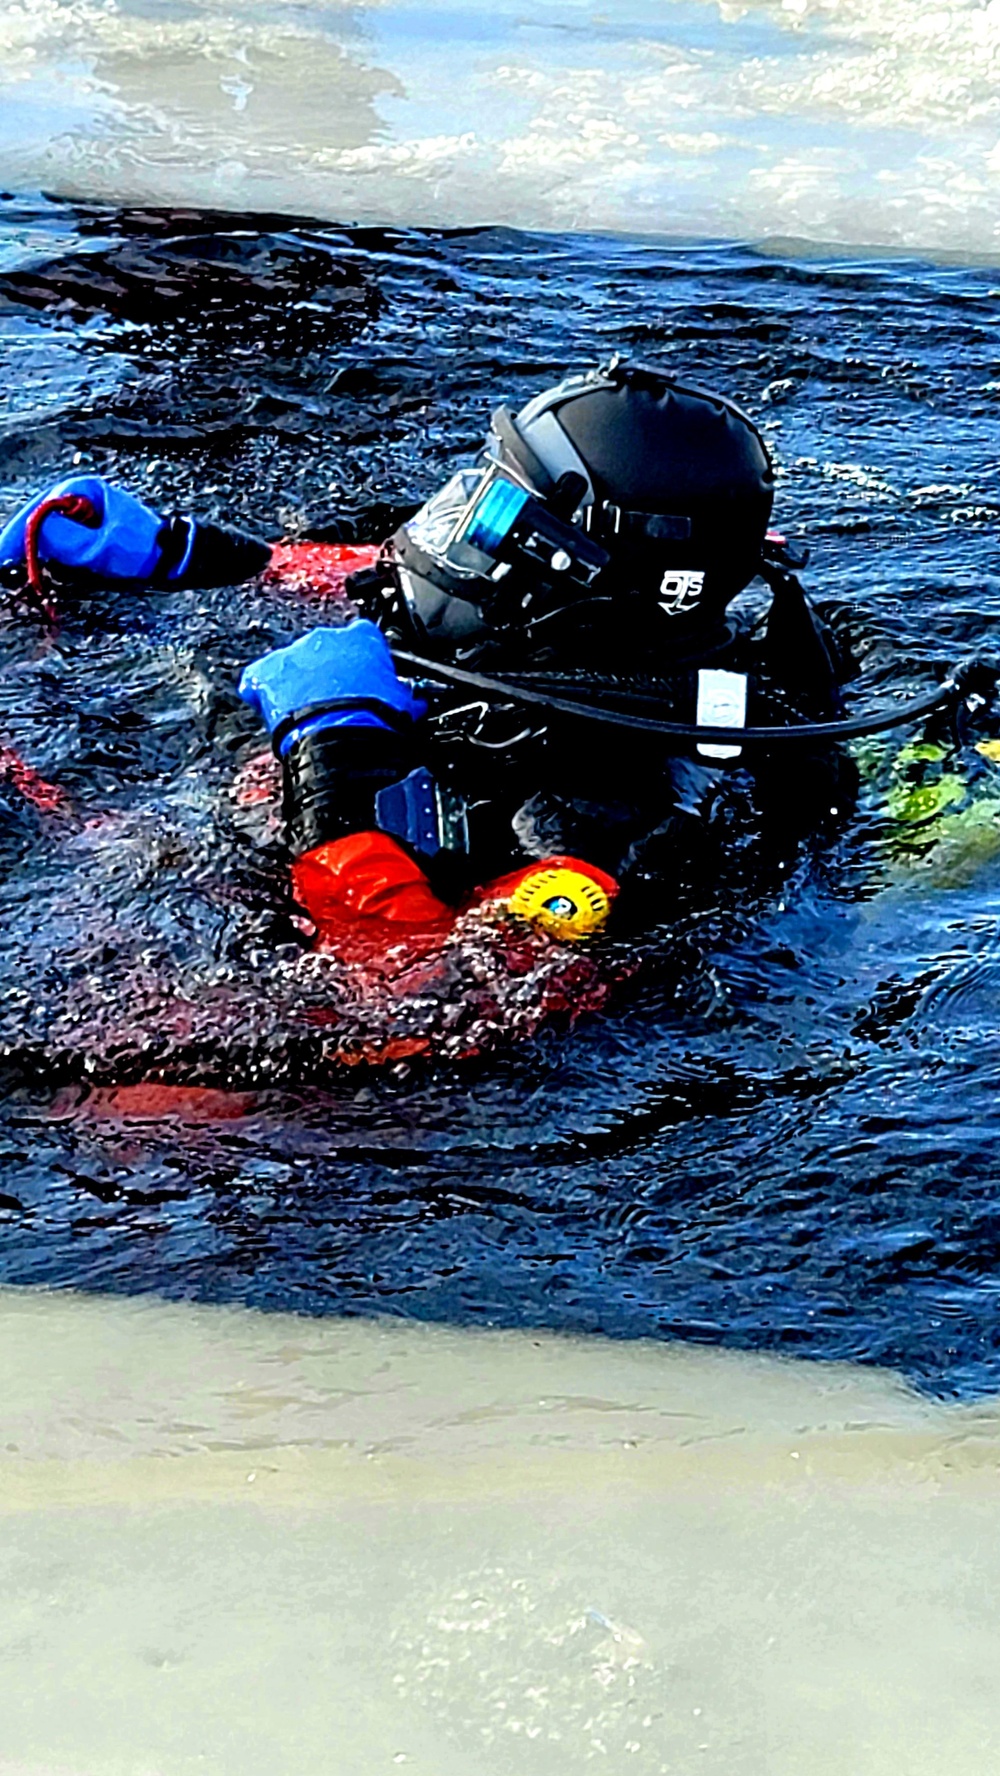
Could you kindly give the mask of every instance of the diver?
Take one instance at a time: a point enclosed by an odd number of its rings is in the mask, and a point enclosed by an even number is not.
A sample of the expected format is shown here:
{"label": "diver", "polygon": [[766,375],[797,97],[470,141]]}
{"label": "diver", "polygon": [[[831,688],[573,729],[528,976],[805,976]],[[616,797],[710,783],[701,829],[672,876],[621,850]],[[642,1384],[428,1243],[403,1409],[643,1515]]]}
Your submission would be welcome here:
{"label": "diver", "polygon": [[[297,896],[323,930],[345,916],[344,899],[364,857],[365,907],[401,907],[416,887],[444,912],[498,882],[510,905],[565,938],[585,937],[603,924],[616,895],[627,922],[654,923],[723,875],[741,832],[764,834],[755,861],[776,864],[850,799],[850,765],[827,745],[774,764],[743,750],[738,729],[837,717],[843,666],[833,639],[808,602],[785,542],[768,531],[775,479],[765,442],[748,417],[729,400],[652,370],[614,362],[604,369],[564,379],[517,413],[496,410],[481,460],[457,472],[346,585],[358,616],[348,627],[323,627],[247,667],[239,692],[261,715],[282,763],[285,817]],[[649,731],[653,714],[685,725],[725,728],[723,739],[686,745]],[[758,577],[764,593],[742,597]]]}
{"label": "diver", "polygon": [[0,535],[0,567],[51,615],[51,585],[107,579],[160,587],[233,584],[260,574],[280,588],[308,582],[336,590],[331,621],[246,665],[238,691],[266,725],[282,773],[284,819],[296,901],[310,915],[320,948],[386,947],[393,934],[438,943],[466,907],[498,906],[569,942],[602,928],[616,899],[623,924],[654,925],[728,880],[778,878],[803,838],[843,814],[853,792],[852,763],[832,741],[852,726],[842,719],[841,689],[851,662],[802,589],[796,556],[770,527],[774,471],[762,434],[732,401],[657,370],[613,360],[606,368],[568,377],[517,412],[497,409],[480,460],[459,471],[383,544],[334,547],[334,579],[322,581],[323,545],[269,545],[186,517],[165,519],[96,476],[74,476],[23,508]]}

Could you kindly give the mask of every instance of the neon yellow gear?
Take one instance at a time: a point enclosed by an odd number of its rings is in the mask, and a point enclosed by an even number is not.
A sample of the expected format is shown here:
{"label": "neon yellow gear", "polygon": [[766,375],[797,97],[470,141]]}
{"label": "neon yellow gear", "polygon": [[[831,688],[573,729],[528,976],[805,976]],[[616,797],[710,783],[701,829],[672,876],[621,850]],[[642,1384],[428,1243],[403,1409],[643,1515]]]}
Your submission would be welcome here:
{"label": "neon yellow gear", "polygon": [[590,936],[604,925],[610,912],[610,897],[593,879],[579,871],[561,866],[549,866],[535,871],[523,878],[511,895],[508,905],[511,912],[530,921],[557,938],[572,941]]}

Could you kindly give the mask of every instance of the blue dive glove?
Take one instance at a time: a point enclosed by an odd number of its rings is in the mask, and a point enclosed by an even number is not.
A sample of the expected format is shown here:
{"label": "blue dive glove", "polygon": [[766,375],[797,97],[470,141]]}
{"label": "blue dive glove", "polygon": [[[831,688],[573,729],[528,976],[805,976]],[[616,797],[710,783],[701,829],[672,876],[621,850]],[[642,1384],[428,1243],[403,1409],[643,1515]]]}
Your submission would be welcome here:
{"label": "blue dive glove", "polygon": [[444,893],[464,876],[468,839],[465,802],[436,781],[414,753],[421,743],[415,728],[427,707],[398,676],[387,641],[375,623],[361,618],[341,628],[322,627],[248,666],[240,679],[239,694],[263,719],[282,764],[284,817],[289,850],[297,857],[353,833],[379,829],[406,847],[428,874],[437,891]]}
{"label": "blue dive glove", "polygon": [[319,627],[287,647],[275,650],[244,669],[239,686],[239,696],[255,709],[265,723],[278,756],[284,758],[297,741],[322,729],[360,727],[397,731],[426,714],[426,706],[398,676],[386,638],[373,622],[360,618],[341,628]]}
{"label": "blue dive glove", "polygon": [[[266,566],[271,550],[254,539],[180,516],[165,518],[128,493],[94,474],[68,477],[41,496],[26,503],[0,533],[0,567],[24,563],[32,580],[32,545],[39,563],[98,579],[162,585],[211,586],[237,583]],[[54,510],[42,515],[49,503],[67,500],[78,505],[78,516],[69,516]]]}
{"label": "blue dive glove", "polygon": [[42,520],[38,533],[39,561],[111,579],[149,581],[159,565],[161,553],[159,538],[165,520],[132,496],[95,475],[80,475],[67,478],[43,495],[26,503],[0,534],[0,565],[24,562],[27,530],[32,516],[44,505],[73,495],[89,503],[93,517],[77,520],[54,511]]}

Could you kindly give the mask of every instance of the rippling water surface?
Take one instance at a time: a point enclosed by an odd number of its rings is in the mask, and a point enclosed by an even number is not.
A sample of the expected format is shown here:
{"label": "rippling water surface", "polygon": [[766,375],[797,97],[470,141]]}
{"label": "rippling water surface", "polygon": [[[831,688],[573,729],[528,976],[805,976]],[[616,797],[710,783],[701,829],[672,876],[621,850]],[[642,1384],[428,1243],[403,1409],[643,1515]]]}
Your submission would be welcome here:
{"label": "rippling water surface", "polygon": [[[973,751],[930,761],[898,759],[906,735],[860,749],[861,797],[825,843],[805,848],[781,889],[718,898],[684,933],[662,929],[627,983],[571,1028],[558,1019],[477,1064],[323,1072],[300,1026],[314,989],[300,980],[273,835],[230,792],[257,741],[232,688],[245,659],[312,621],[311,609],[243,593],[90,598],[69,611],[53,646],[15,614],[0,631],[0,737],[69,794],[73,818],[37,817],[5,786],[1,1032],[8,1058],[0,1260],[2,1279],[296,1309],[700,1339],[896,1365],[936,1392],[973,1392],[1000,1384],[995,1275],[1000,1238],[996,1034],[1000,995],[1000,767]],[[274,217],[152,212],[10,199],[0,211],[1,492],[6,509],[75,462],[118,478],[157,502],[250,522],[268,534],[315,532],[344,513],[374,536],[479,444],[490,409],[618,348],[727,388],[764,424],[781,471],[776,517],[813,544],[812,590],[851,609],[867,654],[866,698],[925,687],[951,661],[998,638],[1000,583],[996,563],[1000,291],[989,271],[493,230],[425,233],[348,230]],[[240,1095],[190,1102],[185,1120],[114,1093],[151,1075]]]}

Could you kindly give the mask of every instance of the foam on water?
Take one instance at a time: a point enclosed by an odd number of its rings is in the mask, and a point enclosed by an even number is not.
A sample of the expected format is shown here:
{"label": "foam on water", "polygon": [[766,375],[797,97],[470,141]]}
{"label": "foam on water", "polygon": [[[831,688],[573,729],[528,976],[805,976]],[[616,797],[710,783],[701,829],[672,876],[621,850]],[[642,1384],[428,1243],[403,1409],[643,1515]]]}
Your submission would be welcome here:
{"label": "foam on water", "polygon": [[0,8],[0,181],[92,196],[294,209],[335,218],[439,224],[504,222],[555,229],[621,229],[747,237],[784,236],[929,249],[990,258],[1000,242],[1000,5],[994,0],[946,0],[931,9],[903,0],[630,0],[602,13],[583,0],[547,0],[527,14],[513,2],[425,6],[422,0],[307,0],[293,7],[276,0],[30,0]]}
{"label": "foam on water", "polygon": [[590,1765],[648,1776],[692,1768],[717,1776],[976,1775],[993,1764],[1000,1728],[994,1673],[998,1406],[943,1408],[918,1399],[892,1376],[672,1347],[345,1322],[8,1291],[0,1293],[0,1360],[5,1442],[0,1457],[0,1661],[5,1689],[0,1767],[6,1776],[187,1776],[187,1772],[456,1776],[566,1776]]}

